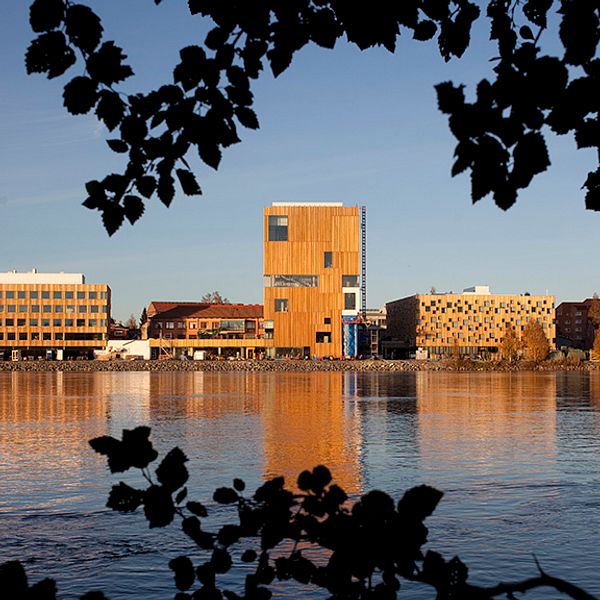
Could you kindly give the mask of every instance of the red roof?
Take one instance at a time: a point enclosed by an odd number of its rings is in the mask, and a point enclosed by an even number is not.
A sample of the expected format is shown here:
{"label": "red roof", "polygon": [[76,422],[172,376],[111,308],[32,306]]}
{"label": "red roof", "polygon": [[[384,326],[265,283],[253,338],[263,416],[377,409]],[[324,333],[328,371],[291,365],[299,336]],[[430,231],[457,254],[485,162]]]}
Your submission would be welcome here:
{"label": "red roof", "polygon": [[264,309],[263,305],[257,304],[216,304],[185,302],[151,302],[148,312],[149,318],[172,319],[199,318],[244,319],[262,318],[264,313]]}

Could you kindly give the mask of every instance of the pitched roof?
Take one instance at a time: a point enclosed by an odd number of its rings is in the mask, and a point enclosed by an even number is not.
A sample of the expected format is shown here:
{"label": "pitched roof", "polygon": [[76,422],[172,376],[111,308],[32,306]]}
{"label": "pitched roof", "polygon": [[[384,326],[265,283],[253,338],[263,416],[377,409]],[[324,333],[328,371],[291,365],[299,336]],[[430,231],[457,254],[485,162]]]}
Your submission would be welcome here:
{"label": "pitched roof", "polygon": [[197,318],[219,318],[223,319],[262,318],[264,311],[263,305],[257,304],[216,304],[185,302],[151,302],[150,307],[154,307],[154,312],[148,311],[149,318],[172,319]]}

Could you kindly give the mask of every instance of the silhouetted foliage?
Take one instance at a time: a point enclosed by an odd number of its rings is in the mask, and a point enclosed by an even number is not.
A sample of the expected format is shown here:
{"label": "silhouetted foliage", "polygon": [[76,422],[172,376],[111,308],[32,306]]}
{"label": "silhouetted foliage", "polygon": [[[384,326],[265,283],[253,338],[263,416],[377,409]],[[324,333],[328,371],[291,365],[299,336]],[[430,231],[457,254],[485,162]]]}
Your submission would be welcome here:
{"label": "silhouetted foliage", "polygon": [[[49,79],[62,75],[81,58],[86,74],[76,76],[64,86],[64,105],[71,114],[94,113],[116,137],[106,141],[114,152],[128,154],[125,170],[88,183],[84,206],[101,212],[106,230],[111,236],[127,218],[133,225],[144,212],[144,200],[156,195],[168,207],[175,195],[175,177],[186,196],[202,193],[188,160],[193,151],[208,165],[217,170],[224,149],[240,141],[237,125],[256,130],[260,125],[252,107],[251,81],[258,78],[266,62],[276,78],[291,65],[294,54],[310,42],[331,49],[342,36],[363,50],[379,45],[394,53],[401,31],[419,41],[436,40],[442,59],[461,58],[471,41],[471,28],[483,11],[470,0],[405,0],[398,2],[355,3],[338,0],[245,0],[188,0],[189,14],[205,16],[215,22],[201,46],[183,47],[171,81],[148,93],[120,94],[114,86],[134,74],[122,49],[112,41],[104,41],[101,20],[88,7],[65,0],[35,0],[30,7],[30,25],[38,35],[26,52],[27,73],[45,73]],[[572,133],[578,148],[600,148],[599,94],[600,84],[600,61],[597,57],[600,5],[596,0],[490,0],[484,13],[490,24],[490,38],[498,45],[491,76],[478,82],[474,101],[466,100],[464,86],[446,82],[436,85],[439,109],[448,116],[450,129],[457,140],[452,176],[470,170],[473,203],[492,193],[495,203],[504,210],[515,204],[519,190],[527,187],[535,176],[549,168],[550,160],[544,136],[548,128],[558,135]],[[600,167],[589,173],[584,185],[586,208],[600,211]],[[541,45],[542,35],[551,27],[557,29],[561,48],[558,56],[543,53]]]}
{"label": "silhouetted foliage", "polygon": [[[530,579],[485,588],[468,584],[468,567],[457,556],[447,561],[439,553],[422,549],[427,541],[428,530],[424,522],[435,510],[444,493],[422,484],[409,490],[396,502],[386,493],[377,490],[369,491],[352,504],[343,490],[333,482],[329,469],[322,465],[302,472],[297,479],[297,491],[286,489],[283,476],[264,482],[253,494],[245,494],[244,480],[234,478],[231,487],[220,487],[213,494],[213,503],[231,506],[235,522],[222,524],[212,531],[205,526],[213,508],[187,498],[188,459],[178,447],[170,450],[152,474],[149,466],[159,457],[149,438],[150,430],[147,426],[123,431],[122,439],[104,436],[90,440],[92,448],[107,457],[110,472],[120,473],[132,467],[140,468],[148,486],[143,490],[122,482],[112,486],[106,506],[118,512],[133,512],[141,506],[150,527],[165,527],[178,518],[183,533],[200,549],[200,558],[181,555],[169,560],[176,590],[175,600],[209,599],[222,600],[269,600],[275,581],[301,584],[327,590],[332,600],[384,600],[397,598],[402,579],[422,583],[434,587],[437,600],[465,599],[482,600],[502,596],[512,598],[514,593],[548,585],[578,600],[596,600],[572,583],[546,575],[538,565],[539,575]],[[52,579],[46,579],[30,587],[23,567],[17,560],[0,565],[0,591],[7,600],[55,600],[57,587]],[[243,579],[236,580],[229,575],[236,565],[245,566]],[[99,592],[87,592],[82,600],[102,600],[106,597]],[[223,522],[223,508],[218,519]]]}

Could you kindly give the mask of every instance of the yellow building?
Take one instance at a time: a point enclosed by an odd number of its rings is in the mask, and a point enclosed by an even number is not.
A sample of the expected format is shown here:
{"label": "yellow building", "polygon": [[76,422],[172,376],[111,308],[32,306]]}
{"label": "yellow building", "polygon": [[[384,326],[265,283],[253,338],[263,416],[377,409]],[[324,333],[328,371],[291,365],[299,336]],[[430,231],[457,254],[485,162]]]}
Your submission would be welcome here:
{"label": "yellow building", "polygon": [[65,358],[81,356],[92,356],[93,350],[105,348],[110,318],[110,287],[105,284],[86,284],[84,275],[64,273],[39,273],[34,270],[29,273],[8,272],[0,274],[0,358],[46,356],[47,351],[52,351]]}
{"label": "yellow building", "polygon": [[332,356],[337,357],[356,355],[356,326],[360,309],[361,291],[361,244],[364,228],[361,224],[361,208],[357,206],[349,207],[339,203],[275,203],[264,209],[264,310],[265,342],[269,355],[276,357]]}
{"label": "yellow building", "polygon": [[461,354],[478,354],[497,351],[507,326],[512,326],[519,338],[529,320],[538,320],[552,348],[555,343],[555,296],[509,295],[491,294],[488,286],[477,286],[466,289],[462,294],[448,293],[419,294],[387,303],[387,333],[393,341],[384,343],[388,354],[424,349],[430,355],[451,354],[457,347]]}

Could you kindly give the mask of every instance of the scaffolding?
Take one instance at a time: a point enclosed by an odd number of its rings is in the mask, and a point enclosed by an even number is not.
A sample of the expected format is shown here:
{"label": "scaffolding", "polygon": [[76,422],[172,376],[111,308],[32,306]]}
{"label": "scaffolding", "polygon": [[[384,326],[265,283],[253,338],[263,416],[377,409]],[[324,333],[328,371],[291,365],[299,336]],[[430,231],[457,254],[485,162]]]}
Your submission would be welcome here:
{"label": "scaffolding", "polygon": [[366,321],[367,302],[366,287],[366,206],[361,206],[361,280],[361,305],[363,321]]}

